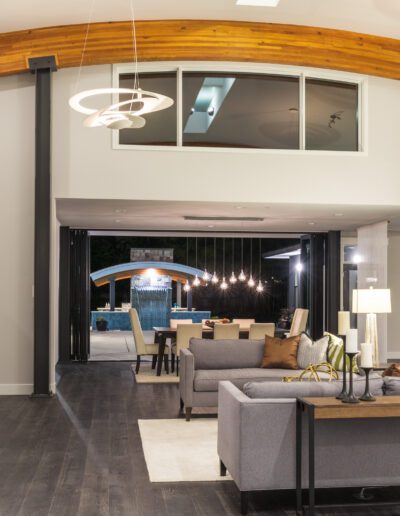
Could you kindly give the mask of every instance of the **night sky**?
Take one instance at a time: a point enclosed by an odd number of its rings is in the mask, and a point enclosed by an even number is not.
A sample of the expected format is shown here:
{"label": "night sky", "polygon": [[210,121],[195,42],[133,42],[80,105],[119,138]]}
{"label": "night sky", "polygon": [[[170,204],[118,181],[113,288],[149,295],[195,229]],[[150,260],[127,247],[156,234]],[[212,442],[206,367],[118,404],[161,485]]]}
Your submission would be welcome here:
{"label": "night sky", "polygon": [[[287,307],[288,260],[261,260],[261,279],[265,287],[264,292],[260,294],[240,282],[224,291],[217,286],[211,285],[193,288],[193,307],[199,310],[211,310],[213,316],[233,318],[255,318],[257,322],[273,322],[277,320],[281,309]],[[107,236],[101,237],[91,236],[91,272],[113,265],[130,262],[130,248],[174,248],[174,262],[196,267],[196,238],[174,237],[117,237]],[[225,274],[227,282],[233,266],[237,277],[241,268],[241,239],[234,239],[234,250],[232,254],[232,238],[216,238],[216,269],[218,277],[222,279],[224,263],[223,256],[223,240],[225,240]],[[206,264],[208,272],[214,271],[214,238],[197,238],[197,267],[203,270]],[[259,276],[259,248],[260,242],[258,238],[250,239],[246,238],[243,242],[243,259],[244,271],[248,275],[250,271],[251,240],[253,249],[252,270],[254,279],[258,282]],[[92,310],[105,305],[109,300],[108,286],[98,287],[91,283],[91,306]],[[295,244],[299,240],[266,238],[261,239],[261,253],[280,249]],[[116,306],[130,301],[130,280],[124,280],[116,282]],[[186,305],[185,294],[182,293],[182,304]],[[175,301],[175,283],[173,283],[173,301]]]}

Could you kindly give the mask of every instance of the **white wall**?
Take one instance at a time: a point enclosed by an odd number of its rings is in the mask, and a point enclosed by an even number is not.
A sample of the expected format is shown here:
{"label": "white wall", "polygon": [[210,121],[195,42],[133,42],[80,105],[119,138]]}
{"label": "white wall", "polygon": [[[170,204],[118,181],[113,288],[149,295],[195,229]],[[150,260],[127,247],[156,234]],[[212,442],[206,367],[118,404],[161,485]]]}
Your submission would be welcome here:
{"label": "white wall", "polygon": [[400,305],[400,232],[396,231],[397,232],[389,232],[388,261],[388,286],[391,290],[392,313],[387,316],[388,324],[388,358],[400,360],[400,319],[399,315]]}
{"label": "white wall", "polygon": [[[111,131],[104,129],[87,129],[82,126],[83,116],[71,110],[68,105],[68,98],[75,93],[77,69],[64,69],[54,74],[54,115],[53,148],[54,196],[60,197],[165,200],[179,200],[286,203],[334,203],[395,205],[400,203],[400,176],[398,172],[400,133],[398,126],[400,118],[400,82],[370,77],[368,87],[368,155],[341,154],[250,152],[187,150],[111,150]],[[111,86],[112,66],[98,66],[83,69],[79,89]]]}
{"label": "white wall", "polygon": [[33,299],[32,294],[34,259],[34,135],[35,131],[34,120],[35,97],[34,78],[31,74],[11,77],[0,78],[0,109],[1,113],[0,136],[0,189],[1,195],[0,216],[2,248],[0,254],[1,286],[0,307],[0,394],[31,394],[33,381]]}
{"label": "white wall", "polygon": [[[269,152],[236,152],[171,150],[151,151],[111,150],[111,132],[105,129],[85,129],[82,125],[83,117],[68,108],[68,99],[75,91],[77,69],[64,69],[53,74],[52,152],[53,193],[52,214],[52,315],[51,332],[53,361],[57,361],[58,245],[58,227],[55,217],[54,198],[182,200],[311,204],[332,203],[400,205],[400,176],[398,169],[400,154],[400,133],[398,125],[400,118],[400,82],[376,78],[369,78],[368,97],[368,131],[369,147],[367,155],[273,153]],[[34,183],[34,77],[29,75],[0,78],[0,105],[3,123],[0,127],[1,173],[0,183],[2,198],[0,209],[3,247],[0,259],[2,275],[2,294],[0,300],[0,393],[30,393],[32,389],[33,347],[33,308],[32,295],[33,273]],[[104,87],[111,84],[111,66],[84,68],[80,88]],[[50,383],[54,382],[54,368]]]}

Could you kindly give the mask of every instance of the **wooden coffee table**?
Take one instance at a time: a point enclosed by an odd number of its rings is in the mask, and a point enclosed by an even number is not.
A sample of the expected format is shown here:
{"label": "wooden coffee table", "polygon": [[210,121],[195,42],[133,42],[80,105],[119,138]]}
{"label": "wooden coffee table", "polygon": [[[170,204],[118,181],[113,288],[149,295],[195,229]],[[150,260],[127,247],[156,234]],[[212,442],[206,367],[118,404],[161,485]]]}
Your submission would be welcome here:
{"label": "wooden coffee table", "polygon": [[[382,396],[377,398],[375,402],[361,402],[357,404],[347,404],[332,397],[316,397],[298,398],[296,405],[296,511],[299,516],[303,511],[302,492],[302,431],[303,413],[308,419],[309,465],[308,510],[308,514],[312,516],[315,514],[315,421],[322,420],[354,419],[385,418],[400,417],[400,396]],[[375,506],[380,505],[400,505],[400,503],[374,504]],[[365,503],[361,504],[366,507]]]}

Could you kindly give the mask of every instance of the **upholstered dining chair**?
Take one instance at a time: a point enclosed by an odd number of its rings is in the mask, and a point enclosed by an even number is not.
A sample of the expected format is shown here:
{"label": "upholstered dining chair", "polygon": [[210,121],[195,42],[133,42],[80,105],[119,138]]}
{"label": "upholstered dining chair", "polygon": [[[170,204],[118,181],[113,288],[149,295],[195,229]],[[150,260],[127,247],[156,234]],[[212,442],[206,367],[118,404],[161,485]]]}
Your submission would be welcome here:
{"label": "upholstered dining chair", "polygon": [[240,325],[237,323],[228,323],[226,324],[215,324],[214,329],[214,338],[215,340],[238,339],[239,337]]}
{"label": "upholstered dining chair", "polygon": [[[144,337],[140,321],[137,310],[134,307],[129,310],[131,325],[132,329],[134,338],[137,356],[136,365],[136,373],[138,373],[140,368],[141,358],[143,356],[152,356],[152,368],[154,369],[156,365],[158,353],[158,344],[154,343],[146,344]],[[164,360],[168,359],[168,355],[164,355]]]}
{"label": "upholstered dining chair", "polygon": [[176,344],[172,348],[172,372],[174,372],[175,366],[175,356],[177,365],[176,368],[176,374],[179,375],[179,357],[181,349],[186,349],[189,347],[190,339],[193,338],[202,338],[202,323],[194,323],[190,324],[184,323],[186,324],[177,324],[176,340]]}
{"label": "upholstered dining chair", "polygon": [[249,335],[249,339],[256,340],[264,339],[266,335],[273,337],[274,337],[275,331],[275,324],[273,323],[252,323],[254,324],[250,324]]}
{"label": "upholstered dining chair", "polygon": [[255,323],[255,319],[234,319],[233,318],[232,323],[237,324],[239,324],[241,330],[242,329],[246,329],[250,328],[250,325],[254,323]]}
{"label": "upholstered dining chair", "polygon": [[300,334],[306,330],[309,311],[310,310],[306,309],[296,308],[292,321],[290,331],[285,336],[289,337],[295,336]]}
{"label": "upholstered dining chair", "polygon": [[190,319],[170,319],[170,328],[174,328],[173,329],[177,328],[177,325],[180,324],[192,324],[194,320]]}

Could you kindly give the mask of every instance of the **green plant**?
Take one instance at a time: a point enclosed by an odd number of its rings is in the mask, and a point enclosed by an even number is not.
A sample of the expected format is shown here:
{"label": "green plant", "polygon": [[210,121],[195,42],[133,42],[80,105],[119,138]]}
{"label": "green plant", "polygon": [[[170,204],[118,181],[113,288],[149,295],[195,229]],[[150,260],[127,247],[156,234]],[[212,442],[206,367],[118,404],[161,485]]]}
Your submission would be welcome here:
{"label": "green plant", "polygon": [[96,322],[99,321],[106,321],[106,319],[102,316],[100,316],[96,318]]}

